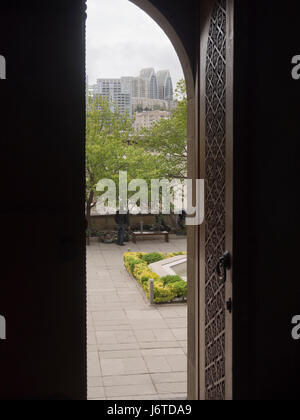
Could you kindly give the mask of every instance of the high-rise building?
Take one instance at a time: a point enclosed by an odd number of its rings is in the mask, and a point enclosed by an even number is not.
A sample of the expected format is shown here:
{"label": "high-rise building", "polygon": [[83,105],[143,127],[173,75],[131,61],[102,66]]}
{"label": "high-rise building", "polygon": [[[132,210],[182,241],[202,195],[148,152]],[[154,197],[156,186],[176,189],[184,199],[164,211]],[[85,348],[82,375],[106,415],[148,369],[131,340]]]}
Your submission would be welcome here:
{"label": "high-rise building", "polygon": [[155,97],[156,93],[156,84],[155,80],[152,75],[150,78],[146,77],[122,77],[121,80],[126,90],[126,91],[130,92],[133,97],[148,98],[149,98],[154,95]]}
{"label": "high-rise building", "polygon": [[138,77],[122,77],[119,79],[98,79],[96,84],[89,89],[90,94],[94,95],[96,94],[105,96],[112,104],[112,110],[115,103],[118,107],[123,114],[127,113],[132,119],[133,113],[137,110],[169,110],[174,107],[173,96],[173,86],[171,76],[169,70],[160,71],[156,73],[154,68],[146,68],[141,70]]}
{"label": "high-rise building", "polygon": [[97,84],[93,86],[92,91],[92,95],[101,95],[107,98],[107,100],[111,103],[112,111],[116,105],[122,114],[128,114],[131,119],[132,117],[132,95],[126,84],[120,79],[98,79]]}
{"label": "high-rise building", "polygon": [[171,75],[169,70],[163,70],[156,73],[155,72],[154,68],[141,69],[139,77],[122,77],[121,79],[128,92],[131,92],[132,97],[137,98],[144,98],[156,100],[157,99],[163,100],[169,102],[169,103],[173,101],[173,85]]}
{"label": "high-rise building", "polygon": [[133,96],[134,96],[133,93],[134,80],[137,79],[134,77],[121,77],[121,83],[123,87],[123,91],[132,95]]}
{"label": "high-rise building", "polygon": [[146,92],[146,96],[142,96],[142,97],[146,97],[152,99],[158,99],[158,88],[156,74],[154,68],[148,68],[146,69],[142,69],[140,73],[140,78],[146,82],[146,87],[147,85]]}
{"label": "high-rise building", "polygon": [[148,97],[149,88],[147,85],[147,81],[138,77],[122,77],[121,80],[122,85],[126,93],[130,93],[133,97],[141,97],[145,98]]}
{"label": "high-rise building", "polygon": [[169,70],[163,70],[157,72],[158,96],[160,100],[173,101],[173,85],[171,76]]}

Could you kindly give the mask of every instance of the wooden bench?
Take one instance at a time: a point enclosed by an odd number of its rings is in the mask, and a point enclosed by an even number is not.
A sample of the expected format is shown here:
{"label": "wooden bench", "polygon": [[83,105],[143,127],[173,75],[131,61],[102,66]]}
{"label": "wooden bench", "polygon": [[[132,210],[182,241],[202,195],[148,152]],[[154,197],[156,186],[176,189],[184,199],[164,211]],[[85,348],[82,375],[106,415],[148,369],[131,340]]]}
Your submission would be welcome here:
{"label": "wooden bench", "polygon": [[158,232],[158,231],[156,232],[132,232],[132,241],[135,245],[136,243],[137,237],[142,237],[159,236],[164,236],[166,244],[167,243],[169,243],[169,233],[166,231]]}

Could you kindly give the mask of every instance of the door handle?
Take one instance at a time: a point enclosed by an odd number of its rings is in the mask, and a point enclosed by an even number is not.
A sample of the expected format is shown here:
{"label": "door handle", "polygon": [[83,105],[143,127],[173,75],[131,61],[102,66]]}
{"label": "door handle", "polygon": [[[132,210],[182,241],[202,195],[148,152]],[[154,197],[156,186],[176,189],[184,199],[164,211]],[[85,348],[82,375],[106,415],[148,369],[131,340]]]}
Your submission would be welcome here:
{"label": "door handle", "polygon": [[219,257],[219,259],[216,268],[216,272],[220,283],[225,284],[227,279],[227,270],[230,270],[231,268],[231,255],[227,250],[220,259]]}

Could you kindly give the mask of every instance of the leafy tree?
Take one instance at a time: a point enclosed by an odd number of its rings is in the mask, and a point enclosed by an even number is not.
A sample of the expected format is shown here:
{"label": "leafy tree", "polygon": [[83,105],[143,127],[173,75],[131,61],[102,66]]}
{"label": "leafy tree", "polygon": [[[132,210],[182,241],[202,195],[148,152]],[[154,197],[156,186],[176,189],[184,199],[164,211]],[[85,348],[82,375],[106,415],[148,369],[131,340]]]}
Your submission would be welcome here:
{"label": "leafy tree", "polygon": [[119,171],[127,171],[128,175],[128,183],[133,179],[143,179],[148,180],[148,186],[151,179],[159,176],[159,172],[152,154],[145,151],[142,140],[135,135],[132,120],[128,115],[123,115],[118,108],[109,103],[106,98],[99,95],[94,97],[89,98],[87,109],[86,124],[86,213],[89,229],[91,226],[91,214],[92,208],[96,205],[97,197],[100,193],[96,191],[96,187],[99,181],[103,179],[110,179],[114,181],[118,190],[119,182]]}
{"label": "leafy tree", "polygon": [[168,178],[174,178],[185,179],[187,174],[187,98],[185,80],[178,81],[176,92],[176,106],[169,119],[162,119],[155,123],[151,128],[141,130],[140,133],[143,137],[144,146],[147,151],[154,154],[160,167],[161,176]]}
{"label": "leafy tree", "polygon": [[96,205],[96,186],[100,179],[111,178],[113,174],[117,174],[122,169],[126,145],[130,136],[132,128],[131,120],[126,116],[122,115],[117,108],[113,111],[111,104],[103,97],[98,96],[94,97],[90,97],[88,102],[86,122],[86,213],[89,226],[90,226],[91,209]]}

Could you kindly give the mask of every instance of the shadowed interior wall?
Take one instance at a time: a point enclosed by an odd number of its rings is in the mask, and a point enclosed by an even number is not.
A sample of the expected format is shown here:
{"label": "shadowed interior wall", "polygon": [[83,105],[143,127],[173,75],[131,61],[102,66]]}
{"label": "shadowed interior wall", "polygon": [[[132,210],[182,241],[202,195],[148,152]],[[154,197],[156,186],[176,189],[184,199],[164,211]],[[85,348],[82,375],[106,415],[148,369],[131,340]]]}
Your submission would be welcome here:
{"label": "shadowed interior wall", "polygon": [[299,184],[299,139],[300,135],[299,112],[300,82],[291,79],[292,57],[299,54],[299,1],[292,0],[287,3],[267,1],[235,1],[235,114],[234,123],[235,137],[234,218],[235,222],[234,235],[234,292],[234,394],[237,399],[299,399],[299,374],[300,370],[299,341],[293,341],[291,335],[292,328],[291,321],[293,316],[300,313],[300,292],[298,263],[300,229],[299,216],[300,212],[298,196]]}
{"label": "shadowed interior wall", "polygon": [[[1,138],[0,170],[1,178],[1,257],[0,312],[7,319],[7,341],[0,341],[0,398],[57,398],[84,399],[86,395],[86,314],[85,268],[84,163],[85,119],[84,3],[80,0],[28,1],[18,1],[1,3],[0,24],[0,50],[7,60],[7,80],[0,80]],[[20,223],[14,223],[17,214]]]}

